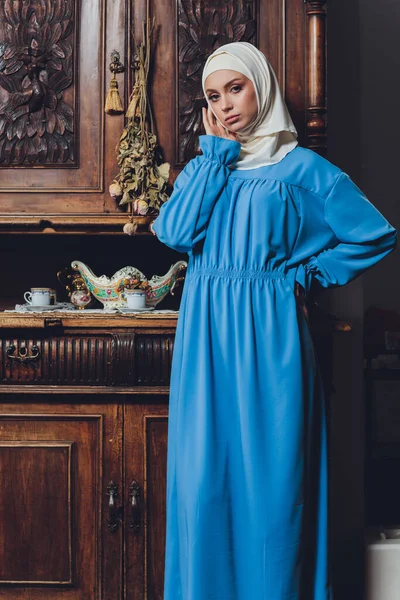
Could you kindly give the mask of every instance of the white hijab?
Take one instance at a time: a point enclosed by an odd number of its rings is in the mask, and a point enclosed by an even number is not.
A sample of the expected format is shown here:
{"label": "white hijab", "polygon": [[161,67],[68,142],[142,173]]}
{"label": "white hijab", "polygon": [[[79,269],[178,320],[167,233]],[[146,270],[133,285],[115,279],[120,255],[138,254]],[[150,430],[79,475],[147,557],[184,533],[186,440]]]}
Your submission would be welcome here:
{"label": "white hijab", "polygon": [[[205,64],[202,77],[202,85],[205,96],[205,81],[208,76],[216,71],[224,69],[232,70],[242,73],[254,84],[258,105],[258,115],[252,123],[238,133],[238,139],[242,146],[239,158],[236,163],[230,165],[230,168],[245,170],[252,169],[277,163],[297,146],[297,131],[293,123],[281,94],[276,76],[270,64],[262,52],[248,42],[235,42],[222,46],[209,56]],[[207,101],[215,116],[211,102]]]}

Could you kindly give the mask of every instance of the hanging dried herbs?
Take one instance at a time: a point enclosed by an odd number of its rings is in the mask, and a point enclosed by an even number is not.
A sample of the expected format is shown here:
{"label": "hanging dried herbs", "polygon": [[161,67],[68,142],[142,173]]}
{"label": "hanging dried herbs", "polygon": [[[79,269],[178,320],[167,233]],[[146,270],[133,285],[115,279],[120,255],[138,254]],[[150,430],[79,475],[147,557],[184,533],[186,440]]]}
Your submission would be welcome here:
{"label": "hanging dried herbs", "polygon": [[119,206],[130,205],[131,213],[131,222],[125,226],[124,231],[133,235],[136,229],[132,221],[134,215],[150,215],[157,214],[161,206],[169,197],[167,189],[170,167],[169,163],[162,162],[161,150],[157,142],[153,117],[147,90],[151,53],[151,39],[154,27],[154,19],[151,24],[148,18],[143,24],[143,41],[136,47],[135,64],[135,81],[126,115],[127,121],[117,149],[117,157],[120,171],[109,190],[112,197],[119,201]]}

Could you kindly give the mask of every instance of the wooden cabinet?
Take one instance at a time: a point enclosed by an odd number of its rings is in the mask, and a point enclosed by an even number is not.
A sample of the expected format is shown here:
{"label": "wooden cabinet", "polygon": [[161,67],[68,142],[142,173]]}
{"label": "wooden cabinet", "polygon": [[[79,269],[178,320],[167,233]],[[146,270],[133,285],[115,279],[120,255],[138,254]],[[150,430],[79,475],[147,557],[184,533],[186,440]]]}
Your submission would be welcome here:
{"label": "wooden cabinet", "polygon": [[35,329],[31,329],[30,316],[10,315],[1,317],[2,335],[0,430],[0,471],[2,486],[0,494],[0,600],[84,600],[135,599],[162,600],[164,567],[168,392],[170,361],[172,354],[176,316],[161,320],[110,316],[104,317],[65,314],[56,330],[46,327],[44,318],[37,320]]}
{"label": "wooden cabinet", "polygon": [[[3,240],[0,249],[4,285],[0,305],[11,309],[29,286],[48,286],[57,271],[79,258],[110,274],[130,261],[147,273],[157,273],[182,257],[160,246],[156,238],[135,237],[108,244],[98,234],[120,232],[127,219],[107,191],[118,170],[115,149],[124,126],[124,115],[105,115],[104,104],[111,77],[109,67],[111,51],[118,50],[125,72],[116,77],[125,107],[133,85],[133,39],[138,43],[147,9],[157,19],[150,92],[159,141],[171,169],[171,184],[186,162],[198,152],[197,138],[201,130],[201,71],[207,55],[224,43],[249,40],[266,53],[275,69],[302,144],[324,154],[326,145],[325,29],[326,0],[228,0],[220,3],[213,0],[84,0],[6,0],[0,4],[0,231]],[[162,600],[165,532],[165,484],[168,394],[176,315],[158,319],[109,315],[67,314],[50,317],[0,314],[0,463],[2,487],[0,493],[0,600],[138,600]],[[137,217],[138,234],[148,235],[149,217]],[[118,261],[112,271],[110,257]]]}
{"label": "wooden cabinet", "polygon": [[[120,581],[114,574],[122,569],[122,531],[111,532],[107,525],[107,485],[112,480],[122,485],[122,417],[123,413],[121,405],[86,402],[84,397],[53,396],[50,403],[42,396],[36,394],[27,398],[13,397],[11,403],[4,402],[1,407],[0,467],[2,480],[0,507],[1,538],[0,553],[0,598],[5,599],[81,599],[120,597]],[[104,568],[112,563],[109,573]]]}

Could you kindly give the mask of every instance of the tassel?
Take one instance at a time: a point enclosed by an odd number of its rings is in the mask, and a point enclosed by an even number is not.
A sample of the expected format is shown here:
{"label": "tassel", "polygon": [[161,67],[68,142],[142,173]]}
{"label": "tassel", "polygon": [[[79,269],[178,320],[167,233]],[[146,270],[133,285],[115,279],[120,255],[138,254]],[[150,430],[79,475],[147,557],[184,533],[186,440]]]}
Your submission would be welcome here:
{"label": "tassel", "polygon": [[116,79],[114,75],[110,81],[110,88],[107,95],[105,103],[105,112],[109,114],[119,114],[124,112],[123,106],[121,100],[118,90],[118,84]]}
{"label": "tassel", "polygon": [[139,98],[138,89],[136,85],[131,95],[131,96],[127,111],[126,112],[126,117],[128,118],[132,118],[132,119],[138,116],[138,110]]}

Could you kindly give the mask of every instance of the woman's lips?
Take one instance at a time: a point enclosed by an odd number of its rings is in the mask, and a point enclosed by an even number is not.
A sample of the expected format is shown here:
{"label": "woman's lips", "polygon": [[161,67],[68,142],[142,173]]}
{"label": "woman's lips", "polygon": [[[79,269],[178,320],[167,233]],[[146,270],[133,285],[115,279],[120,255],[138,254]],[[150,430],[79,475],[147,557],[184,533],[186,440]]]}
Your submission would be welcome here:
{"label": "woman's lips", "polygon": [[240,118],[240,115],[233,115],[231,116],[226,118],[225,121],[227,123],[231,123],[235,121]]}

